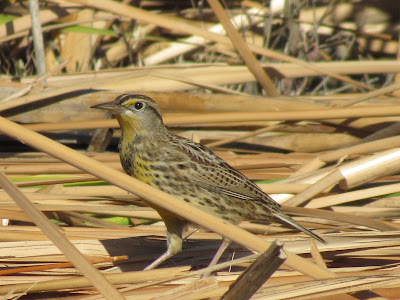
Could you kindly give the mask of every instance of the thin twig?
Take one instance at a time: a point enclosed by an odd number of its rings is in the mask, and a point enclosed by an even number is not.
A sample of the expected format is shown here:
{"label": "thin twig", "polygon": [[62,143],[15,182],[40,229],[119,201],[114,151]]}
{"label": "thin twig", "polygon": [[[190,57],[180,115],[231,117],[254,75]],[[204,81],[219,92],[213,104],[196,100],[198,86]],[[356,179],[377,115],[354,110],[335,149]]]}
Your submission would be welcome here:
{"label": "thin twig", "polygon": [[37,70],[37,74],[40,76],[46,74],[46,66],[45,53],[43,37],[42,29],[40,19],[39,9],[39,5],[38,0],[29,0],[29,10],[31,15],[32,25],[33,40],[34,44],[36,61]]}

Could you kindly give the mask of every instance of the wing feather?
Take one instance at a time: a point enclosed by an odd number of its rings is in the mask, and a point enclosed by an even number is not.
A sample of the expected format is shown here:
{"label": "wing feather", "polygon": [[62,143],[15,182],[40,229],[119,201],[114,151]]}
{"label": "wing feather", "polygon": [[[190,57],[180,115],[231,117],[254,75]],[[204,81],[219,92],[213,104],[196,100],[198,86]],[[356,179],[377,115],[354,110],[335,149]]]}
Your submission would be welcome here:
{"label": "wing feather", "polygon": [[[259,187],[238,171],[234,169],[214,153],[204,146],[179,136],[173,135],[172,140],[179,149],[189,155],[192,159],[195,166],[190,169],[191,176],[197,184],[211,191],[217,192],[221,194],[231,196],[240,199],[267,203],[279,209],[280,205],[262,191]],[[196,161],[201,162],[201,164],[196,164]]]}

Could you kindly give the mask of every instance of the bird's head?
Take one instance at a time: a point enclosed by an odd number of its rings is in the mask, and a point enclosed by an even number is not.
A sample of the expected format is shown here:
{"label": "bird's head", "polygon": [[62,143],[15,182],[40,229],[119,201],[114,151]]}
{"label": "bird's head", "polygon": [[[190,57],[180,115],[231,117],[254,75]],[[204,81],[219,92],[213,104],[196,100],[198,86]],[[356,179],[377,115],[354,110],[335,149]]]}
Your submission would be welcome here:
{"label": "bird's head", "polygon": [[164,127],[161,115],[161,112],[156,102],[149,97],[137,94],[124,94],[119,96],[113,101],[92,106],[91,108],[95,108],[108,110],[114,113],[116,116],[123,132],[127,133],[133,131],[136,133],[148,134]]}

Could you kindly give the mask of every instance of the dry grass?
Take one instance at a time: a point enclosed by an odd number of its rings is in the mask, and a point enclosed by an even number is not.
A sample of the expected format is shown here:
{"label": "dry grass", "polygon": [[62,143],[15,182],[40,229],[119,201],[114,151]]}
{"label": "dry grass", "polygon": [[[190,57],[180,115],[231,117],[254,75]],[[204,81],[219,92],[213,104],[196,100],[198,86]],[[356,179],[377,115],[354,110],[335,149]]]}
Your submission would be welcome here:
{"label": "dry grass", "polygon": [[[40,4],[40,19],[45,38],[46,62],[37,61],[33,53],[30,18],[25,1],[1,3],[0,28],[0,127],[2,144],[0,155],[0,215],[3,225],[0,229],[0,293],[4,298],[83,299],[119,298],[150,299],[213,299],[252,296],[241,288],[227,293],[228,289],[253,284],[244,270],[256,275],[261,286],[251,299],[336,299],[399,298],[400,209],[398,202],[400,161],[399,114],[400,110],[398,73],[400,69],[396,31],[396,1],[386,0],[377,5],[374,1],[321,1],[312,6],[300,1],[280,11],[253,1],[229,1],[223,10],[219,1],[195,2],[142,1],[138,7],[128,1],[94,0],[55,0]],[[88,109],[92,105],[112,100],[122,92],[144,93],[155,99],[163,110],[165,123],[171,130],[209,146],[230,164],[255,181],[285,207],[285,211],[326,239],[327,245],[316,244],[303,234],[277,224],[244,222],[237,228],[123,174],[115,144],[120,134],[117,122],[101,112]],[[201,226],[189,232],[183,251],[156,270],[140,271],[165,250],[165,227],[157,213],[146,206],[148,202],[162,206]],[[251,252],[265,252],[277,239],[285,244],[279,256],[286,261],[274,260],[273,269],[262,273],[262,256]],[[219,246],[221,234],[235,241],[219,264],[211,270],[205,267]],[[36,73],[38,63],[46,63],[48,72],[40,77]],[[213,270],[216,276],[200,277]]]}

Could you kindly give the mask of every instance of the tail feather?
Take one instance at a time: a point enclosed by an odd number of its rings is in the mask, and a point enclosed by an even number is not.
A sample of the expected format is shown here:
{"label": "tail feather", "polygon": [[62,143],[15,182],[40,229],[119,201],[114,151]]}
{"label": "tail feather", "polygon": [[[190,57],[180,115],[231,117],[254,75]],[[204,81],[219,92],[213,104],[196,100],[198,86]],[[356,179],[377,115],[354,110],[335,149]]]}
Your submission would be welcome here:
{"label": "tail feather", "polygon": [[293,219],[287,215],[286,215],[282,213],[277,213],[273,215],[275,216],[274,217],[295,228],[298,229],[312,237],[318,241],[324,244],[327,244],[327,242],[322,238],[303,226],[298,223]]}

